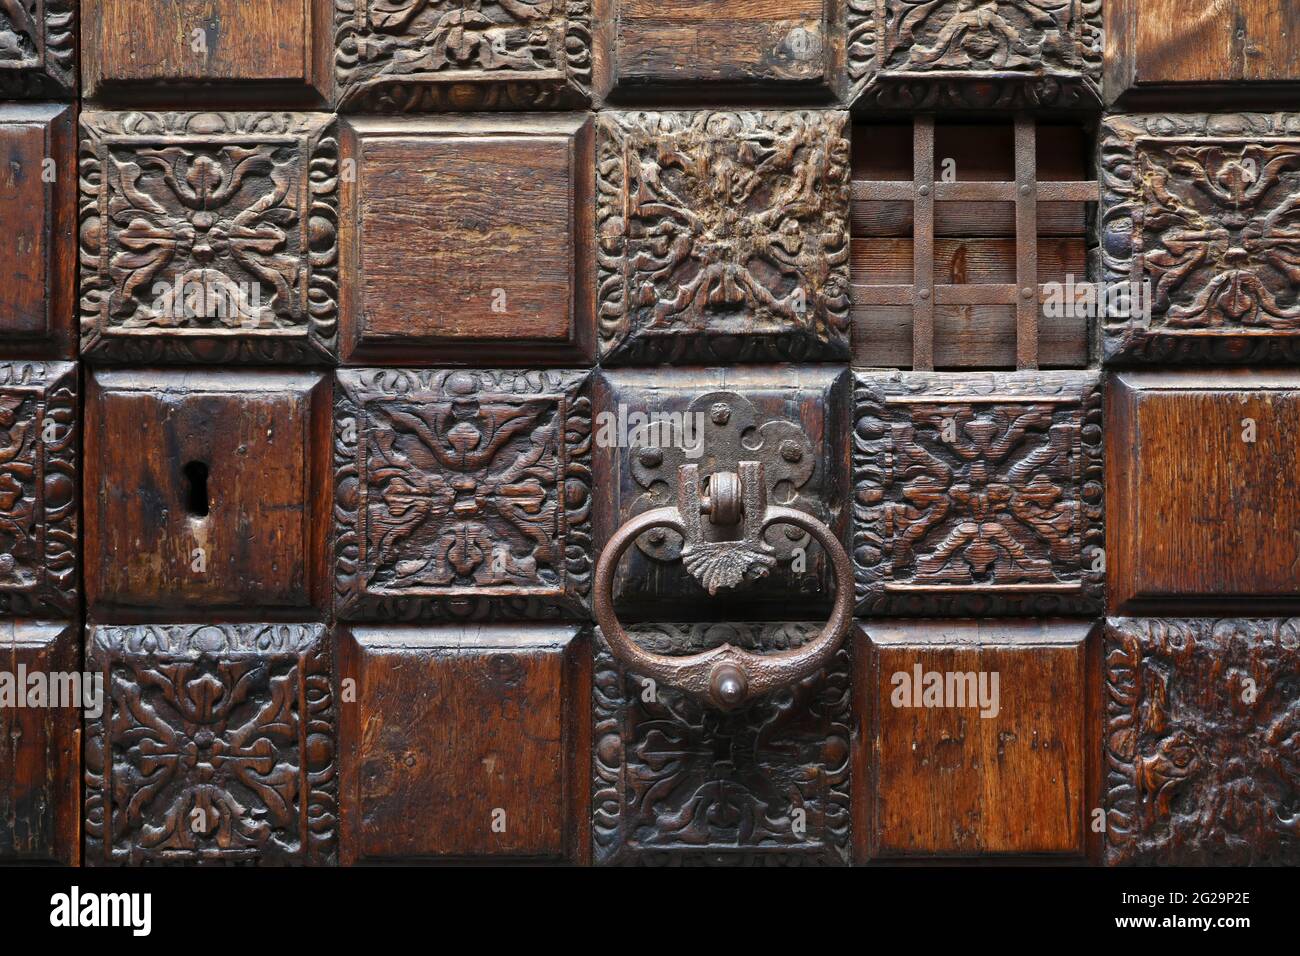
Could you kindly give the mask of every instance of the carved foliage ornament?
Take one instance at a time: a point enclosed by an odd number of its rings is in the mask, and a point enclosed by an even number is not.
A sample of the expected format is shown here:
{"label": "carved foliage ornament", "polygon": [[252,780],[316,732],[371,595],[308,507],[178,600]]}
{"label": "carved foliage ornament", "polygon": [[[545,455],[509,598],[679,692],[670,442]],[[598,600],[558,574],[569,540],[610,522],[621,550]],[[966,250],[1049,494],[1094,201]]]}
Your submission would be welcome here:
{"label": "carved foliage ornament", "polygon": [[1300,862],[1300,620],[1248,620],[1117,619],[1109,621],[1106,650],[1106,859],[1109,864],[1242,866],[1267,864],[1295,866]]}
{"label": "carved foliage ornament", "polygon": [[850,297],[848,228],[850,179],[846,113],[807,111],[602,113],[597,145],[598,331],[603,358],[630,362],[847,359]]}
{"label": "carved foliage ornament", "polygon": [[332,121],[324,114],[250,113],[90,113],[82,116],[81,195],[82,348],[86,354],[117,361],[317,362],[331,358],[336,340],[338,263],[338,146]]}
{"label": "carved foliage ornament", "polygon": [[76,49],[77,21],[75,0],[0,0],[0,99],[63,99],[76,92]]}
{"label": "carved foliage ornament", "polygon": [[858,376],[854,444],[854,551],[860,612],[882,614],[1088,613],[1101,607],[1104,572],[1101,394],[1096,374],[1042,372],[950,376],[932,373],[888,373]]}
{"label": "carved foliage ornament", "polygon": [[334,704],[327,641],[321,625],[169,625],[95,628],[89,641],[88,667],[105,675],[104,716],[87,723],[85,825],[86,863],[330,864],[336,861],[337,787]]}
{"label": "carved foliage ornament", "polygon": [[1104,320],[1104,353],[1110,361],[1249,362],[1300,360],[1300,114],[1167,115],[1144,114],[1109,117],[1104,124],[1101,161],[1103,188],[1103,262],[1106,282],[1150,283],[1151,314],[1115,315]]}
{"label": "carved foliage ornament", "polygon": [[336,397],[335,450],[336,589],[340,614],[351,619],[467,619],[585,615],[591,575],[590,502],[591,413],[582,372],[360,370],[341,373]]}

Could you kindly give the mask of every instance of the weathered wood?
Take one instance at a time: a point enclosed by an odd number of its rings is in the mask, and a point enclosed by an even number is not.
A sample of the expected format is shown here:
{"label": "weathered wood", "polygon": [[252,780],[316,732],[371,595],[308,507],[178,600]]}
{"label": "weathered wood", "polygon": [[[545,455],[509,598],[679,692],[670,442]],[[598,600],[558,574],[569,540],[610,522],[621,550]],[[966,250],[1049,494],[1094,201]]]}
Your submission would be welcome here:
{"label": "weathered wood", "polygon": [[0,99],[74,99],[77,91],[76,61],[77,49],[77,0],[0,0]]}

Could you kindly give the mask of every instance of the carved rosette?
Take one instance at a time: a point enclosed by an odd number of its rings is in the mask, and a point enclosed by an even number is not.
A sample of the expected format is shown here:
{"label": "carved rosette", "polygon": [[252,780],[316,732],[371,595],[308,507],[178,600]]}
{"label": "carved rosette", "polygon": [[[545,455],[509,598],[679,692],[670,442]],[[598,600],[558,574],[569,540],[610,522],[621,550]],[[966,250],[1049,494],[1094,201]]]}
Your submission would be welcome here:
{"label": "carved rosette", "polygon": [[342,111],[377,112],[552,109],[583,107],[589,102],[592,73],[592,33],[591,0],[335,0],[334,36],[335,76]]}
{"label": "carved rosette", "polygon": [[78,610],[78,459],[77,372],[73,363],[0,362],[0,616],[70,616]]}
{"label": "carved rosette", "polygon": [[1100,109],[1103,45],[1102,0],[847,0],[846,29],[850,100],[858,108],[911,110],[980,108],[1001,109],[1073,108]]}
{"label": "carved rosette", "polygon": [[78,35],[76,0],[0,0],[0,100],[19,99],[67,99],[75,96],[77,88],[76,40]]}
{"label": "carved rosette", "polygon": [[81,345],[83,354],[95,360],[140,363],[331,363],[336,346],[338,301],[338,145],[334,120],[327,114],[93,112],[81,117],[80,181]]}
{"label": "carved rosette", "polygon": [[334,422],[336,610],[349,620],[453,620],[586,618],[592,568],[591,513],[591,412],[585,371],[428,370],[369,369],[340,372]]}
{"label": "carved rosette", "polygon": [[[648,702],[644,680],[622,668],[597,631],[593,685],[594,757],[593,774],[593,851],[595,863],[609,865],[840,865],[850,861],[850,792],[851,686],[849,652],[841,647],[828,669],[733,712],[695,702],[672,688],[657,688]],[[748,650],[771,652],[801,646],[816,635],[818,624],[650,624],[628,628],[636,640],[657,653],[690,655],[726,643]]]}
{"label": "carved rosette", "polygon": [[1113,865],[1300,865],[1300,620],[1116,619],[1108,621],[1105,666],[1105,749],[1106,863]]}
{"label": "carved rosette", "polygon": [[1104,592],[1102,397],[1095,372],[976,373],[957,376],[940,373],[888,372],[858,375],[855,392],[854,471],[854,559],[860,614],[942,616],[1092,613],[1101,609]]}
{"label": "carved rosette", "polygon": [[95,627],[88,636],[87,667],[105,676],[104,715],[87,721],[85,756],[85,862],[89,864],[334,864],[337,859],[337,777],[335,715],[328,646],[324,626],[288,624],[213,624]]}
{"label": "carved rosette", "polygon": [[1103,348],[1107,363],[1255,363],[1300,360],[1300,113],[1269,114],[1139,114],[1108,117],[1103,124],[1100,163],[1103,196],[1100,235],[1104,282],[1147,286],[1152,314],[1110,315],[1103,322]]}
{"label": "carved rosette", "polygon": [[623,363],[848,360],[850,323],[849,230],[850,164],[846,113],[830,111],[602,112],[598,122],[597,157],[598,331],[602,360]]}

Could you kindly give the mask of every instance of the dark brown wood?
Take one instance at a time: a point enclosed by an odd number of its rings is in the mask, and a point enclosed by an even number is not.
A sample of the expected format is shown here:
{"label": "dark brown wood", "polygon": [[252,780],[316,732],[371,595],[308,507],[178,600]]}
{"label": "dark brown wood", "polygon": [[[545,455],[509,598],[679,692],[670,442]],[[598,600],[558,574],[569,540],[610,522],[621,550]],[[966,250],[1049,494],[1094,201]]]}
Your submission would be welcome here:
{"label": "dark brown wood", "polygon": [[75,300],[75,193],[76,189],[74,107],[46,104],[0,104],[0,257],[0,354],[6,359],[27,358],[46,359],[71,358],[74,353],[73,313]]}
{"label": "dark brown wood", "polygon": [[345,703],[354,689],[354,702],[345,704],[340,728],[341,780],[341,860],[345,864],[441,859],[538,860],[588,862],[590,840],[588,778],[591,726],[585,705],[590,689],[590,650],[575,626],[466,626],[432,628],[355,626],[341,631],[339,676]]}
{"label": "dark brown wood", "polygon": [[1300,710],[1300,621],[1293,619],[1118,619],[1107,622],[1105,670],[1106,862],[1111,865],[1215,866],[1300,865],[1300,841],[1292,821],[1300,792],[1295,750]]}
{"label": "dark brown wood", "polygon": [[88,669],[102,676],[105,692],[104,714],[87,720],[85,762],[85,865],[202,864],[330,865],[337,860],[338,794],[335,725],[337,707],[331,677],[330,647],[323,626],[296,624],[155,625],[88,628],[86,655]]}
{"label": "dark brown wood", "polygon": [[1300,496],[1295,489],[1300,466],[1300,372],[1217,371],[1125,372],[1111,375],[1107,391],[1108,556],[1111,610],[1116,613],[1198,613],[1218,607],[1250,607],[1253,613],[1267,613],[1300,605],[1300,578],[1296,573]]}
{"label": "dark brown wood", "polygon": [[92,505],[86,518],[87,602],[97,619],[174,620],[215,613],[237,620],[280,614],[312,616],[323,608],[328,590],[326,574],[330,382],[318,373],[266,371],[193,371],[151,369],[93,372],[89,377],[87,401],[86,489]]}
{"label": "dark brown wood", "polygon": [[862,806],[854,815],[866,828],[855,840],[868,859],[1053,855],[1082,859],[1091,818],[1090,765],[1099,761],[1096,725],[1089,722],[1092,687],[1089,681],[1090,623],[981,620],[907,623],[873,622],[855,658],[857,679],[865,683],[865,735],[854,758],[873,783],[854,791]]}
{"label": "dark brown wood", "polygon": [[80,709],[85,703],[94,709],[94,687],[83,682],[78,668],[79,630],[76,625],[11,619],[0,621],[0,768],[0,864],[55,862],[75,867],[80,857],[80,818],[81,732]]}
{"label": "dark brown wood", "polygon": [[482,365],[485,353],[497,360],[536,363],[591,362],[594,335],[593,182],[593,123],[588,115],[563,114],[556,116],[501,116],[447,119],[353,118],[344,125],[344,167],[356,173],[343,181],[342,357],[345,363],[388,362],[407,365],[460,360]]}
{"label": "dark brown wood", "polygon": [[76,63],[78,0],[0,0],[0,99],[75,99],[77,88]]}

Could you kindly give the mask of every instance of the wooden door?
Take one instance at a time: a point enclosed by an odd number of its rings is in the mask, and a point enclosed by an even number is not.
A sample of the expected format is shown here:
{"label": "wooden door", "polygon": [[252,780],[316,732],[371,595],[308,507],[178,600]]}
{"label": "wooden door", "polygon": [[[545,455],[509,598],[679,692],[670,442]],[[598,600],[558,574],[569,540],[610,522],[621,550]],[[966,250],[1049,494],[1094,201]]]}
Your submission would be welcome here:
{"label": "wooden door", "polygon": [[[1193,17],[1156,0],[440,0],[0,0],[0,747],[0,862],[344,865],[455,862],[736,865],[1042,862],[1090,866],[1300,863],[1300,485],[1300,82],[1296,4],[1235,0]],[[12,696],[18,669],[51,677],[41,704]]]}

